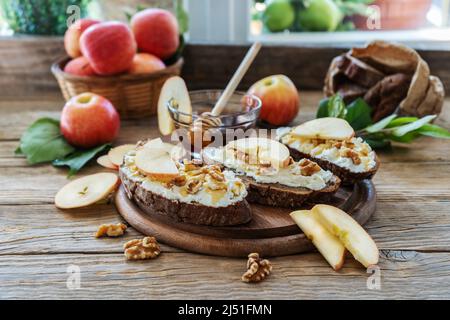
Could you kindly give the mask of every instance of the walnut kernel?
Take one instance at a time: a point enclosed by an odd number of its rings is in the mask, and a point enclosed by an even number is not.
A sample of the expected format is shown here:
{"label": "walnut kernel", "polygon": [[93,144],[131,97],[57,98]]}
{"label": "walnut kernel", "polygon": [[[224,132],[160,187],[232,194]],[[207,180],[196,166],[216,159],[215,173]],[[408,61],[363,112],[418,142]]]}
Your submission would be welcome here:
{"label": "walnut kernel", "polygon": [[248,269],[242,276],[241,280],[248,283],[251,282],[259,282],[263,280],[270,274],[272,270],[272,266],[269,260],[260,258],[258,253],[252,253],[248,256],[247,269]]}
{"label": "walnut kernel", "polygon": [[96,238],[105,237],[103,236],[114,237],[118,237],[123,235],[125,230],[128,229],[126,225],[122,223],[117,223],[119,224],[104,224],[99,227],[95,235]]}
{"label": "walnut kernel", "polygon": [[128,241],[124,246],[124,254],[128,260],[139,260],[152,259],[157,257],[161,253],[159,245],[154,237],[146,237],[143,239],[139,239]]}

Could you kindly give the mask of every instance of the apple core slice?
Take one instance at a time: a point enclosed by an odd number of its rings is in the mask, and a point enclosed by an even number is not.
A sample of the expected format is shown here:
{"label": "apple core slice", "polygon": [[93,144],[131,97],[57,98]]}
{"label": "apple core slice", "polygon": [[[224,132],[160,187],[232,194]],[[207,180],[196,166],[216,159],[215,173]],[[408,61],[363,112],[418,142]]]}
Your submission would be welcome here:
{"label": "apple core slice", "polygon": [[112,163],[117,166],[121,166],[122,165],[125,154],[134,149],[135,149],[135,145],[131,144],[125,144],[127,145],[122,145],[111,149],[108,154],[108,156],[111,162]]}
{"label": "apple core slice", "polygon": [[315,139],[323,139],[346,140],[352,138],[355,134],[354,130],[347,121],[339,118],[326,117],[313,120],[306,122],[296,127],[292,130],[292,134],[298,137],[304,138]]}
{"label": "apple core slice", "polygon": [[152,179],[163,182],[171,181],[171,180],[179,175],[179,170],[175,163],[171,158],[170,154],[166,152],[161,154],[155,153],[153,149],[149,148],[140,148],[136,153],[135,164],[140,171]]}
{"label": "apple core slice", "polygon": [[181,77],[175,76],[168,79],[164,84],[161,90],[158,102],[158,121],[159,129],[162,135],[167,135],[171,134],[175,127],[168,108],[169,101],[180,113],[179,118],[180,122],[188,124],[192,121],[192,107],[188,91],[184,81]]}
{"label": "apple core slice", "polygon": [[225,148],[235,150],[247,155],[249,159],[250,164],[258,164],[269,163],[274,167],[278,168],[287,166],[290,159],[290,153],[287,147],[279,142],[271,139],[252,137],[253,138],[248,138],[236,140],[229,143]]}
{"label": "apple core slice", "polygon": [[366,267],[377,264],[379,259],[379,251],[375,243],[368,233],[350,216],[346,213],[338,208],[328,205],[316,205],[312,210],[313,213],[317,215],[318,220],[328,231],[336,236],[352,254],[354,258]]}
{"label": "apple core slice", "polygon": [[62,209],[70,209],[88,206],[98,202],[106,198],[110,193],[114,191],[119,184],[119,179],[117,175],[113,173],[99,173],[77,179],[69,183],[59,190],[55,197],[55,206]]}
{"label": "apple core slice", "polygon": [[104,155],[97,158],[97,163],[102,166],[109,169],[117,170],[118,168],[117,166],[112,163],[108,155]]}

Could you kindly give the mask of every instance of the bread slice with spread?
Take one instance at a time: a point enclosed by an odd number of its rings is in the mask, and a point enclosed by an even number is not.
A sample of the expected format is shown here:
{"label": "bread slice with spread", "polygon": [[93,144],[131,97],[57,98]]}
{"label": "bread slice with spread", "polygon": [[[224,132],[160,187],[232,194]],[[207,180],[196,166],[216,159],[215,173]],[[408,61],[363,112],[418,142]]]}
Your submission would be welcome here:
{"label": "bread slice with spread", "polygon": [[174,146],[163,143],[159,138],[148,142],[138,143],[135,150],[131,151],[125,155],[123,164],[120,168],[120,177],[128,197],[132,200],[144,211],[148,213],[157,213],[171,218],[177,221],[195,224],[218,226],[229,226],[247,223],[252,218],[250,206],[246,200],[247,191],[243,182],[231,171],[222,169],[216,165],[204,165],[189,161],[179,162],[173,160]]}
{"label": "bread slice with spread", "polygon": [[376,154],[366,142],[359,137],[355,137],[355,133],[351,126],[344,120],[336,118],[320,118],[305,123],[293,128],[280,128],[277,132],[277,139],[289,148],[291,156],[296,160],[305,159],[309,159],[317,163],[323,168],[331,171],[341,179],[346,184],[354,183],[364,179],[369,179],[377,172],[380,162]]}
{"label": "bread slice with spread", "polygon": [[247,201],[266,205],[282,207],[297,208],[306,202],[325,201],[339,189],[340,179],[331,172],[322,169],[318,164],[306,159],[296,162],[291,157],[287,148],[277,141],[264,138],[247,138],[233,141],[224,147],[213,148],[208,146],[203,152],[204,161],[208,163],[217,163],[233,171],[244,181],[248,191]]}

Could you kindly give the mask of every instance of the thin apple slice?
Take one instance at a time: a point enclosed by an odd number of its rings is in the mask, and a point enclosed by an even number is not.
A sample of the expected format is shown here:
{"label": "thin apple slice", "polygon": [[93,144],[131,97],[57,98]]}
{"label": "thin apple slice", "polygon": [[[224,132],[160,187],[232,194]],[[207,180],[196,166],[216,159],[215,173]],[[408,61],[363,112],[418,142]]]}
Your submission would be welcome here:
{"label": "thin apple slice", "polygon": [[313,120],[306,122],[298,126],[293,129],[292,134],[298,137],[305,138],[314,139],[323,139],[346,140],[354,137],[355,133],[353,129],[347,121],[339,118],[326,117]]}
{"label": "thin apple slice", "polygon": [[62,209],[70,209],[88,206],[98,202],[104,199],[112,192],[116,189],[119,184],[119,179],[117,175],[113,173],[98,173],[80,178],[69,183],[59,190],[55,197],[55,206]]}
{"label": "thin apple slice", "polygon": [[143,148],[136,151],[135,164],[140,171],[152,179],[158,181],[165,182],[170,181],[178,176],[179,172],[178,168],[175,163],[171,158],[170,153],[158,154],[155,156],[154,150],[149,148]]}
{"label": "thin apple slice", "polygon": [[379,251],[376,244],[370,236],[353,218],[343,211],[338,208],[328,205],[316,205],[312,210],[313,213],[317,215],[318,220],[328,231],[336,236],[352,254],[354,258],[366,267],[377,264],[379,260]]}
{"label": "thin apple slice", "polygon": [[290,157],[290,153],[287,147],[279,142],[268,138],[262,138],[253,137],[249,138],[241,139],[230,142],[226,147],[228,149],[232,149],[248,155],[250,164],[270,163],[273,167],[284,167],[289,164]]}
{"label": "thin apple slice", "polygon": [[169,101],[178,111],[182,113],[179,117],[181,122],[188,124],[192,121],[192,107],[188,91],[185,82],[181,77],[175,76],[168,79],[164,84],[161,90],[158,102],[158,121],[159,129],[162,135],[168,135],[172,133],[175,127],[168,108]]}
{"label": "thin apple slice", "polygon": [[314,245],[335,271],[340,270],[344,264],[346,251],[344,246],[337,237],[330,233],[326,228],[321,225],[315,215],[309,210],[299,210],[291,213],[290,215],[295,222],[312,242]]}
{"label": "thin apple slice", "polygon": [[122,165],[125,154],[134,149],[135,149],[135,145],[131,144],[125,144],[127,145],[122,145],[111,149],[108,154],[109,160],[110,158],[111,163],[119,167],[120,166]]}
{"label": "thin apple slice", "polygon": [[109,169],[117,170],[118,168],[118,166],[114,165],[111,161],[108,155],[104,155],[97,158],[97,163],[102,166]]}

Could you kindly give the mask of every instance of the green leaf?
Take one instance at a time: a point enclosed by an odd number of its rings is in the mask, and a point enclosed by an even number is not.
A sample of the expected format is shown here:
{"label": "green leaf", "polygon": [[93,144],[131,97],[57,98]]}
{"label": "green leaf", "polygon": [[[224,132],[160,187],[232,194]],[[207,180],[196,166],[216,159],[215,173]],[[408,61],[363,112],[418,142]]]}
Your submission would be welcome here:
{"label": "green leaf", "polygon": [[390,128],[397,127],[403,125],[419,120],[419,118],[415,117],[400,117],[391,121],[387,127],[385,128]]}
{"label": "green leaf", "polygon": [[422,135],[438,138],[450,139],[450,132],[444,128],[441,127],[437,125],[430,124],[426,124],[424,125],[418,129],[416,131]]}
{"label": "green leaf", "polygon": [[353,128],[355,130],[360,130],[372,124],[371,113],[371,109],[367,103],[363,99],[359,98],[347,106],[347,113],[345,118]]}
{"label": "green leaf", "polygon": [[382,130],[388,126],[388,125],[398,116],[394,114],[390,116],[389,116],[370,126],[364,129],[368,132],[371,133],[373,133],[378,132]]}
{"label": "green leaf", "polygon": [[19,146],[15,149],[14,154],[17,155],[24,155],[24,153],[22,151],[20,146]]}
{"label": "green leaf", "polygon": [[328,111],[328,106],[330,99],[328,98],[324,99],[322,99],[319,104],[318,110],[316,116],[316,118],[322,118],[327,117],[329,116]]}
{"label": "green leaf", "polygon": [[391,145],[390,141],[386,139],[377,140],[373,139],[365,139],[365,143],[366,142],[374,149],[380,149],[390,147]]}
{"label": "green leaf", "polygon": [[22,136],[20,146],[20,151],[26,156],[29,163],[34,164],[48,162],[52,161],[58,158],[62,158],[71,153],[75,150],[63,137],[60,131],[59,121],[49,118],[41,118],[32,124],[25,132]]}
{"label": "green leaf", "polygon": [[341,118],[345,118],[347,110],[344,102],[341,96],[337,95],[333,95],[329,100],[328,105],[328,116],[330,117]]}
{"label": "green leaf", "polygon": [[57,159],[53,161],[53,166],[68,166],[70,169],[69,173],[69,177],[73,175],[77,172],[87,163],[98,154],[110,148],[111,144],[106,144],[87,150],[79,150],[62,159]]}
{"label": "green leaf", "polygon": [[386,137],[391,140],[394,141],[404,143],[409,143],[416,139],[416,138],[420,136],[420,134],[416,131],[411,131],[403,135],[399,136],[392,134],[388,134]]}
{"label": "green leaf", "polygon": [[424,125],[430,122],[438,116],[434,115],[429,115],[431,116],[426,116],[420,119],[402,126],[393,129],[392,134],[394,136],[400,137],[405,135],[408,133],[418,129]]}

